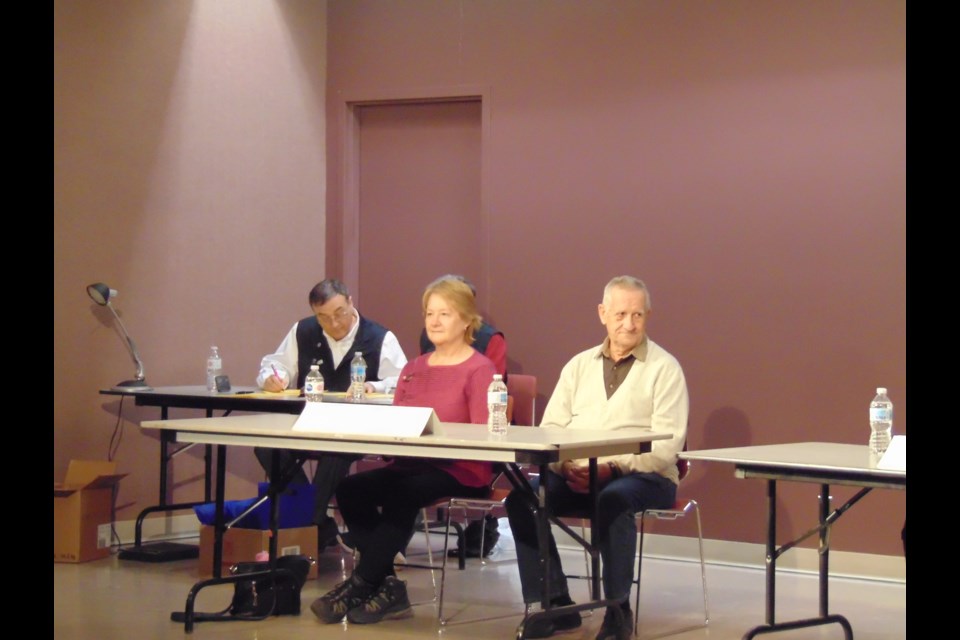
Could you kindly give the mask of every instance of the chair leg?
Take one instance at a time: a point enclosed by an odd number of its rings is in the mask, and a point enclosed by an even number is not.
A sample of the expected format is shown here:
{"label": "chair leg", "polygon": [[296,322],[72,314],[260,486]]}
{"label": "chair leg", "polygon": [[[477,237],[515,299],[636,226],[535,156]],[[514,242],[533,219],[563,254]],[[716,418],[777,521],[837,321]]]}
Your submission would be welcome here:
{"label": "chair leg", "polygon": [[[427,562],[430,567],[434,566],[432,547],[430,543],[430,531],[428,515],[425,507],[421,511],[423,522],[423,529],[427,554]],[[431,568],[430,574],[434,592],[434,601],[438,600],[440,593],[438,590],[435,575]],[[443,565],[441,569],[441,586],[443,574],[445,570],[446,559],[444,556]],[[448,521],[449,519],[449,511],[448,513]]]}
{"label": "chair leg", "polygon": [[[586,547],[583,547],[583,553],[585,565],[585,574],[591,599],[594,600],[598,599],[598,594],[593,593],[592,566],[591,557]],[[581,533],[581,537],[585,540],[590,539],[587,537],[586,526],[588,520],[581,519],[580,523]]]}
{"label": "chair leg", "polygon": [[[446,620],[443,616],[444,593],[446,572],[446,567],[448,556],[450,527],[451,527],[452,508],[448,506],[445,516],[445,523],[446,523],[441,571],[440,588],[438,598],[438,622],[440,626],[446,625]],[[457,537],[462,539],[462,536]]]}
{"label": "chair leg", "polygon": [[[684,515],[690,507],[694,510],[697,526],[699,558],[701,574],[704,614],[703,628],[709,625],[709,611],[705,564],[702,529],[698,502],[691,499],[688,503],[688,507],[682,512],[676,512],[671,519]],[[637,556],[637,575],[634,581],[637,591],[635,598],[634,625],[634,635],[639,636],[640,589],[642,573],[642,566],[646,519],[649,514],[645,511],[641,513],[639,517],[640,523],[639,540]],[[687,627],[659,634],[652,637],[660,637],[700,627]]]}
{"label": "chair leg", "polygon": [[640,528],[637,558],[637,573],[635,581],[636,589],[634,613],[634,636],[639,635],[640,590],[642,571],[643,549],[645,528],[646,512],[642,512],[640,516]]}
{"label": "chair leg", "polygon": [[693,506],[697,524],[699,548],[702,586],[704,610],[704,626],[709,625],[709,613],[708,594],[706,578],[704,549],[703,548],[703,539],[700,514],[699,505],[694,499],[688,502]]}
{"label": "chair leg", "polygon": [[[452,518],[452,509],[458,509],[463,522],[469,523],[472,512],[480,511],[481,519],[485,521],[485,515],[492,512],[493,507],[483,506],[478,506],[474,504],[459,504],[455,499],[450,502],[447,515],[446,526],[448,533],[445,539],[444,556],[444,568],[441,572],[441,582],[438,607],[438,622],[441,628],[454,625],[495,620],[515,616],[515,613],[467,619],[456,619],[463,610],[459,611],[448,617],[444,617],[444,603],[445,581],[446,574],[445,565],[449,556],[448,545],[451,536],[455,534],[458,546],[459,558],[461,564],[460,569],[465,569],[465,540],[464,529],[460,522]],[[528,614],[530,605],[525,605],[524,615]],[[481,551],[483,547],[483,542],[481,538]]]}

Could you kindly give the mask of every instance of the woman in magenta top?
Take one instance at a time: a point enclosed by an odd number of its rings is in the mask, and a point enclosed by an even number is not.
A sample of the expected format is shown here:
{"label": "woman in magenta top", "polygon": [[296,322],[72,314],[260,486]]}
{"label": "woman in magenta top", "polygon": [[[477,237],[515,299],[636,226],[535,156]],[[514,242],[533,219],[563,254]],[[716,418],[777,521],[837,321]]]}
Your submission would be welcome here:
{"label": "woman in magenta top", "polygon": [[[384,467],[347,476],[339,485],[336,494],[338,506],[359,554],[359,560],[350,577],[311,605],[311,609],[322,622],[333,623],[346,618],[352,623],[363,624],[413,616],[405,583],[397,579],[394,570],[394,557],[406,546],[421,508],[441,498],[451,496],[478,497],[486,495],[492,478],[491,463],[413,458],[399,458]],[[487,420],[486,392],[496,368],[489,359],[472,348],[473,334],[482,324],[470,286],[454,278],[432,282],[423,294],[422,303],[426,333],[436,349],[407,363],[400,375],[394,398],[394,405],[432,407],[441,422],[472,423],[484,430]]]}

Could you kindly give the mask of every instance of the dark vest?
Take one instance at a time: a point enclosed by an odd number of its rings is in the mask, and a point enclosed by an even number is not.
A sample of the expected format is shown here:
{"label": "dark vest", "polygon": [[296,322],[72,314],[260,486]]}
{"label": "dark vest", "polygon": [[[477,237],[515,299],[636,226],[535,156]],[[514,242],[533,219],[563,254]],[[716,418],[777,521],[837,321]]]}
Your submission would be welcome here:
{"label": "dark vest", "polygon": [[356,351],[361,351],[367,365],[366,380],[371,381],[379,381],[379,367],[383,340],[387,332],[387,328],[360,315],[358,328],[353,344],[337,368],[333,369],[333,355],[315,315],[298,321],[296,336],[298,348],[298,369],[297,388],[302,387],[307,373],[311,365],[320,362],[320,371],[324,379],[325,390],[341,392],[347,391],[350,385],[350,363]]}
{"label": "dark vest", "polygon": [[[485,355],[489,343],[492,337],[496,335],[504,336],[503,333],[483,321],[481,326],[474,334],[473,348]],[[420,338],[420,351],[421,355],[431,352],[435,350],[434,346],[427,336],[425,328],[421,333]]]}

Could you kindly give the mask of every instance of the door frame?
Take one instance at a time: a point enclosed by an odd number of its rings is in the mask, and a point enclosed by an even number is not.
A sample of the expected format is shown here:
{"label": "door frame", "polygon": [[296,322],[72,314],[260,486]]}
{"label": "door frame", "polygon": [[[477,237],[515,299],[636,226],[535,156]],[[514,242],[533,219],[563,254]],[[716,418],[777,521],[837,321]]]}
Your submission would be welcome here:
{"label": "door frame", "polygon": [[337,91],[337,121],[342,143],[337,160],[339,168],[341,201],[340,226],[340,252],[333,251],[328,264],[346,282],[351,283],[351,293],[360,298],[360,134],[359,107],[371,105],[379,105],[451,102],[481,100],[480,162],[480,197],[481,271],[478,286],[489,292],[489,270],[491,227],[487,203],[489,173],[487,164],[491,117],[491,88],[483,85],[455,85],[450,86],[385,90],[363,90],[353,89]]}

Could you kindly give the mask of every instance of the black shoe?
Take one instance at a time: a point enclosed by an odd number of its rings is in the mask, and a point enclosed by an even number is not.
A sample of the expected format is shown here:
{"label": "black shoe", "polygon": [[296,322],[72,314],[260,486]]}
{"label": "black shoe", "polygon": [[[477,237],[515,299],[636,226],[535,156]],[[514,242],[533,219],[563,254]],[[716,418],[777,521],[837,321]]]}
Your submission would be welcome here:
{"label": "black shoe", "polygon": [[413,611],[407,594],[406,583],[393,576],[387,576],[384,580],[379,589],[362,604],[349,610],[346,617],[350,623],[359,624],[370,624],[379,622],[385,619],[401,619],[413,616]]}
{"label": "black shoe", "polygon": [[337,545],[338,543],[339,529],[336,522],[333,518],[328,517],[322,522],[317,525],[318,535],[318,552],[322,552],[325,548]]}
{"label": "black shoe", "polygon": [[[582,619],[579,612],[575,612],[566,614],[551,618],[543,618],[536,620],[531,624],[525,625],[523,636],[530,639],[546,638],[558,633],[568,632],[580,628],[582,624]],[[574,604],[571,600],[565,604]]]}
{"label": "black shoe", "polygon": [[312,603],[311,610],[324,623],[333,623],[341,621],[349,610],[361,605],[375,592],[374,586],[368,583],[355,573],[351,577],[339,584],[332,590]]}
{"label": "black shoe", "polygon": [[633,616],[629,606],[620,608],[616,607],[607,607],[604,619],[599,632],[595,640],[630,640],[633,633]]}

